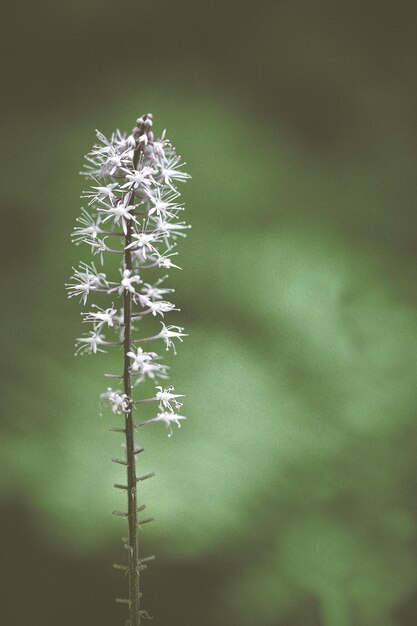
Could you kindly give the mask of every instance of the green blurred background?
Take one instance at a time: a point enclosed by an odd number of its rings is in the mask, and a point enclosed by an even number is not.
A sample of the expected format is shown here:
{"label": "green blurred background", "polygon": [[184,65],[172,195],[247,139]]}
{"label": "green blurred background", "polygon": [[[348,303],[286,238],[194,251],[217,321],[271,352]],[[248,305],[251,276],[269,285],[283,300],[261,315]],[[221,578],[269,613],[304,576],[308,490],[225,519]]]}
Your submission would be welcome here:
{"label": "green blurred background", "polygon": [[143,486],[143,496],[157,521],[142,530],[143,554],[156,552],[158,559],[144,577],[145,604],[159,626],[402,626],[417,622],[416,387],[417,322],[416,309],[416,179],[417,117],[415,3],[316,0],[243,2],[231,0],[90,1],[13,3],[3,14],[2,212],[3,357],[0,477],[1,501],[1,584],[0,623],[9,626],[114,626],[124,624],[125,609],[113,603],[126,584],[110,565],[122,557],[123,522],[110,515],[121,499],[112,486],[120,471],[110,461],[121,443],[108,429],[112,416],[99,413],[98,394],[107,386],[101,374],[118,363],[118,355],[74,358],[73,343],[80,330],[79,305],[67,301],[63,285],[82,252],[69,239],[80,204],[82,155],[90,149],[95,127],[107,133],[116,127],[129,130],[139,113],[153,111],[157,130],[167,129],[194,178],[183,191],[193,229],[181,249],[182,271],[172,276],[181,313],[171,322],[185,325],[190,334],[176,358],[169,355],[173,384],[188,396],[183,412],[190,420],[168,440],[163,426],[144,432],[143,470],[155,470],[159,477]]}

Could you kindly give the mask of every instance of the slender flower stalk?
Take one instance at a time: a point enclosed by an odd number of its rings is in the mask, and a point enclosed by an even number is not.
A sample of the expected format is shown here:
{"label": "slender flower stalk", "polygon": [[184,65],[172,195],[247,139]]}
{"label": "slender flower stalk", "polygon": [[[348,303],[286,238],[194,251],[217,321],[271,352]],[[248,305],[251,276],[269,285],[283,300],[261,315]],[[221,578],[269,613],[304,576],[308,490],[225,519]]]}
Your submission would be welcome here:
{"label": "slender flower stalk", "polygon": [[[103,352],[112,347],[123,348],[122,374],[104,374],[120,384],[120,389],[109,388],[100,395],[114,414],[123,417],[123,424],[109,429],[124,435],[124,458],[111,460],[126,467],[126,484],[114,484],[116,488],[125,490],[127,498],[127,512],[113,511],[115,515],[127,521],[128,536],[124,544],[127,554],[127,564],[114,564],[116,569],[126,573],[128,580],[128,598],[118,598],[117,602],[127,604],[129,611],[128,626],[140,626],[142,619],[149,617],[141,605],[140,575],[153,557],[141,557],[138,541],[138,529],[153,518],[139,519],[138,515],[146,506],[139,503],[139,483],[155,474],[137,475],[137,457],[144,449],[136,444],[135,433],[139,428],[159,422],[165,423],[171,438],[173,425],[180,426],[185,417],[176,413],[181,407],[182,394],[174,393],[174,388],[156,385],[154,396],[134,398],[133,389],[146,380],[157,382],[168,377],[168,369],[154,350],[148,350],[142,345],[162,343],[176,353],[175,342],[186,336],[182,327],[164,324],[152,336],[136,336],[135,322],[147,316],[151,319],[162,318],[178,308],[165,298],[175,290],[162,285],[168,276],[159,277],[153,282],[145,282],[142,276],[149,270],[179,268],[171,259],[177,255],[176,247],[177,239],[184,236],[189,226],[177,218],[184,208],[178,201],[180,195],[176,185],[190,178],[182,169],[184,165],[164,133],[156,141],[152,130],[153,118],[149,113],[139,118],[130,135],[126,136],[117,131],[108,139],[97,130],[98,142],[86,157],[87,164],[83,173],[91,182],[91,187],[81,195],[88,200],[88,210],[83,208],[72,237],[75,244],[86,244],[103,265],[107,255],[120,258],[119,274],[111,278],[94,263],[81,263],[66,286],[69,298],[78,297],[85,307],[92,294],[107,294],[111,300],[103,307],[92,304],[89,311],[82,311],[83,322],[91,325],[92,329],[77,340],[76,354]],[[155,403],[159,410],[155,417],[136,422],[133,413],[146,403]]]}

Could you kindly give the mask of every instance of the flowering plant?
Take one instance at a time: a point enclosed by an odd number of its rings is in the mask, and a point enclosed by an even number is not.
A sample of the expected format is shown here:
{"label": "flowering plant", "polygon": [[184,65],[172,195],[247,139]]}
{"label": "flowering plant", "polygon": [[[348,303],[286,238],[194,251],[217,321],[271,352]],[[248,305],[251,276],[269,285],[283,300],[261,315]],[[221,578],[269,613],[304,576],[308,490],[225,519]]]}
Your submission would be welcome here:
{"label": "flowering plant", "polygon": [[[87,163],[83,173],[91,182],[91,188],[82,195],[88,200],[89,211],[84,208],[72,235],[76,244],[86,243],[104,266],[104,259],[117,254],[120,259],[119,276],[112,279],[94,263],[80,263],[67,287],[69,298],[78,297],[85,306],[92,294],[108,294],[112,301],[106,308],[92,304],[89,311],[82,313],[83,321],[91,326],[91,330],[78,339],[76,354],[104,352],[108,347],[119,346],[123,351],[123,374],[105,374],[119,383],[121,388],[108,388],[101,396],[115,414],[122,416],[124,425],[109,429],[124,435],[125,458],[112,458],[114,462],[126,466],[127,484],[115,484],[116,488],[127,491],[127,512],[113,512],[128,521],[128,536],[124,543],[128,556],[128,564],[114,566],[128,575],[129,597],[116,600],[129,606],[128,626],[140,626],[141,618],[149,616],[141,607],[140,574],[152,557],[140,558],[137,534],[138,528],[153,518],[138,520],[138,513],[146,507],[138,502],[138,483],[155,475],[136,476],[136,458],[143,449],[135,444],[135,433],[140,427],[163,421],[171,437],[173,424],[180,426],[185,417],[176,413],[182,405],[172,386],[156,385],[154,396],[146,398],[134,398],[133,389],[146,380],[157,382],[168,378],[168,369],[156,352],[145,349],[147,343],[156,344],[160,340],[175,353],[175,342],[186,336],[182,327],[161,323],[159,330],[150,336],[136,336],[136,325],[147,316],[164,318],[166,313],[178,309],[165,298],[175,290],[165,286],[166,274],[153,282],[144,282],[142,276],[153,268],[177,268],[172,259],[177,255],[176,246],[178,238],[184,236],[189,226],[178,218],[184,208],[179,201],[178,183],[186,181],[190,176],[183,171],[183,163],[164,133],[158,140],[154,139],[152,114],[146,114],[139,118],[130,135],[126,136],[117,131],[108,139],[97,130],[98,142],[86,157]],[[155,417],[134,423],[133,412],[140,404],[157,403],[159,411]]]}

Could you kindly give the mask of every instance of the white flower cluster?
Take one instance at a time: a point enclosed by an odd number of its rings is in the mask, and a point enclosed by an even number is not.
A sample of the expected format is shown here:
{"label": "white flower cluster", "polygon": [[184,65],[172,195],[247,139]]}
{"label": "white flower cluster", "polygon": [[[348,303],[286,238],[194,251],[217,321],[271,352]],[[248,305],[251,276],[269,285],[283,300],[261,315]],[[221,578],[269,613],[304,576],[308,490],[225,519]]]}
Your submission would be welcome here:
{"label": "white flower cluster", "polygon": [[[156,141],[152,129],[153,121],[151,113],[138,119],[131,134],[126,136],[117,131],[108,139],[97,130],[97,143],[86,157],[87,163],[83,173],[92,185],[82,196],[87,200],[88,208],[83,208],[72,236],[75,244],[86,244],[103,265],[106,256],[119,255],[120,261],[119,276],[108,277],[105,271],[99,271],[94,263],[82,263],[74,271],[71,282],[66,285],[69,297],[79,297],[82,304],[86,306],[92,294],[101,293],[110,295],[111,306],[105,309],[91,303],[90,310],[82,313],[84,323],[91,324],[91,330],[77,340],[77,354],[104,352],[108,346],[125,346],[125,297],[128,293],[131,304],[129,311],[131,322],[148,314],[153,318],[163,318],[170,312],[179,310],[167,298],[174,290],[164,285],[167,276],[160,277],[153,283],[143,279],[148,270],[162,268],[179,268],[172,260],[177,254],[176,247],[179,237],[183,237],[190,226],[180,219],[183,210],[177,185],[190,177],[183,169],[184,165],[164,133]],[[167,369],[156,352],[143,350],[142,343],[162,341],[168,351],[171,347],[175,353],[175,340],[182,341],[185,335],[183,327],[161,323],[159,330],[150,337],[130,337],[127,355],[130,360],[130,374],[134,386],[148,378],[156,382],[167,377]],[[121,391],[109,389],[101,395],[109,404],[114,413],[127,413],[137,402],[154,400],[159,402],[160,413],[154,418],[143,423],[162,421],[171,429],[171,424],[186,418],[173,412],[181,406],[171,386],[165,389],[157,385],[154,398],[136,401]]]}

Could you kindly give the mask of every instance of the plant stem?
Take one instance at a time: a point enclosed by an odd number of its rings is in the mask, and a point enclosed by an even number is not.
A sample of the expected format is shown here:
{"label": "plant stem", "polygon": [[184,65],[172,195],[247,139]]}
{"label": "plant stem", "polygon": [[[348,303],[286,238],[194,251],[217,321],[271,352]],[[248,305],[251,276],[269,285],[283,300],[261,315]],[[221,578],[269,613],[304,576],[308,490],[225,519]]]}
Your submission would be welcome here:
{"label": "plant stem", "polygon": [[[129,409],[125,416],[126,455],[127,465],[128,521],[129,551],[129,601],[130,619],[129,626],[140,626],[140,592],[139,569],[139,559],[137,529],[137,489],[133,413],[133,405],[131,401],[132,388],[130,370],[130,360],[128,353],[131,348],[131,338],[132,294],[126,289],[123,296],[124,318],[124,339],[123,343],[124,355],[124,371],[123,376],[124,392],[129,399]],[[125,240],[124,261],[125,269],[132,270],[132,257],[130,249],[125,248],[131,243],[132,235],[132,223],[128,219]],[[135,170],[139,161],[140,149],[135,152],[133,161]],[[134,195],[132,190],[132,200]]]}

